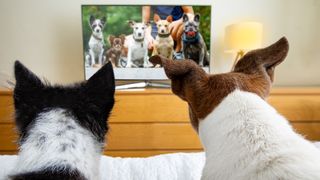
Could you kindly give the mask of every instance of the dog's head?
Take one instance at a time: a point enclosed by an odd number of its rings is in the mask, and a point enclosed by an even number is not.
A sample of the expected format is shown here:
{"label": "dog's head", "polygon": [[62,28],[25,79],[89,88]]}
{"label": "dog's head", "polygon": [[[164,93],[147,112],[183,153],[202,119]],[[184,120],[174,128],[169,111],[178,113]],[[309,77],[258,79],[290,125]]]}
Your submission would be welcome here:
{"label": "dog's head", "polygon": [[270,46],[263,49],[259,49],[248,52],[236,65],[234,71],[228,73],[213,75],[206,74],[204,70],[191,60],[177,61],[173,61],[160,56],[154,56],[150,58],[150,61],[155,64],[162,64],[166,74],[172,82],[172,92],[184,100],[188,102],[189,106],[191,122],[194,128],[198,131],[199,120],[203,119],[221,102],[223,98],[236,89],[255,93],[262,98],[266,98],[269,94],[270,89],[274,78],[274,68],[283,61],[287,54],[289,46],[286,38],[281,38],[279,41]]}
{"label": "dog's head", "polygon": [[16,119],[16,123],[22,142],[26,136],[27,137],[31,126],[36,123],[36,119],[41,113],[57,109],[62,109],[66,111],[65,115],[77,120],[81,126],[92,132],[93,135],[102,142],[104,141],[104,136],[108,129],[107,119],[113,107],[114,103],[115,82],[114,75],[111,63],[106,64],[87,81],[69,86],[50,85],[46,82],[41,81],[38,77],[19,62],[16,60],[14,69],[16,81],[16,84],[14,90],[14,102]]}
{"label": "dog's head", "polygon": [[158,34],[168,34],[170,33],[169,29],[169,25],[170,25],[173,19],[171,15],[169,16],[167,16],[166,20],[161,20],[160,16],[158,14],[154,14],[154,22],[156,23],[158,31]]}
{"label": "dog's head", "polygon": [[195,15],[188,13],[189,14],[184,14],[182,20],[183,18],[184,27],[184,31],[185,35],[189,38],[192,38],[196,36],[199,30],[200,20],[200,14],[195,14]]}
{"label": "dog's head", "polygon": [[122,50],[122,49],[124,45],[125,39],[125,35],[123,34],[118,37],[114,36],[115,35],[110,35],[108,38],[109,43],[111,46],[113,48],[119,51]]}
{"label": "dog's head", "polygon": [[89,22],[89,24],[91,28],[94,33],[98,33],[97,34],[102,32],[104,28],[106,20],[106,17],[102,17],[101,19],[97,19],[92,15],[90,15]]}
{"label": "dog's head", "polygon": [[146,30],[148,26],[148,24],[144,23],[140,22],[142,23],[138,23],[134,21],[131,20],[128,22],[130,26],[133,30],[133,35],[134,39],[138,40],[142,40],[144,39]]}

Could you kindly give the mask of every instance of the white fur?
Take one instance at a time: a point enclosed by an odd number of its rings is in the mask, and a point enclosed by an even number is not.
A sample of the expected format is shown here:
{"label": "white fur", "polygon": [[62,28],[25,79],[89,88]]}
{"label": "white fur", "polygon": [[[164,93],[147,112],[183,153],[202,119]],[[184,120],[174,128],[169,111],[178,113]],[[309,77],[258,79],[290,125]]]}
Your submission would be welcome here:
{"label": "white fur", "polygon": [[[98,58],[98,64],[102,65],[103,57],[103,53],[104,49],[103,48],[104,44],[103,40],[99,40],[92,36],[91,37],[89,41],[89,45],[90,49],[89,50],[91,61],[91,65],[96,64],[95,59]],[[102,34],[103,33],[97,33],[97,37],[98,37],[103,39]]]}
{"label": "white fur", "polygon": [[[89,41],[89,50],[91,61],[91,66],[95,64],[96,64],[95,60],[97,57],[98,61],[97,63],[101,65],[103,64],[103,54],[104,50],[103,45],[104,47],[103,29],[99,26],[103,26],[101,20],[97,18],[91,26],[94,24],[97,25],[93,30],[92,28],[92,34]],[[101,40],[95,38],[94,36],[95,36],[101,39]]]}
{"label": "white fur", "polygon": [[[148,67],[149,63],[148,62],[148,41],[146,37],[145,39],[145,35],[147,27],[144,23],[135,23],[133,26],[133,34],[129,36],[126,38],[128,50],[128,54],[127,63],[126,67],[129,68],[133,66],[134,66],[133,61],[137,59],[143,59],[143,65],[144,67]],[[134,39],[143,40],[142,42],[138,41],[137,41]],[[141,33],[140,34],[140,35],[137,34]]]}
{"label": "white fur", "polygon": [[236,90],[230,94],[204,119],[199,123],[199,135],[207,156],[202,178],[204,180],[214,179],[221,180],[273,180],[277,179],[294,180],[313,180],[320,179],[320,152],[313,144],[306,140],[300,135],[294,132],[287,120],[276,112],[275,109],[258,96],[252,93]]}
{"label": "white fur", "polygon": [[[15,173],[22,173],[36,171],[53,166],[58,167],[63,167],[68,166],[79,171],[87,178],[91,180],[99,179],[99,165],[101,154],[101,147],[104,146],[98,143],[98,142],[91,132],[80,126],[72,116],[66,114],[67,110],[57,108],[40,114],[36,119],[34,125],[29,131],[29,135],[20,147],[19,157],[16,166]],[[66,146],[65,151],[61,152],[62,146]],[[46,137],[45,141],[41,141],[41,137]],[[69,125],[72,129],[66,129]],[[39,147],[39,142],[41,143]],[[74,144],[74,149],[72,146]]]}

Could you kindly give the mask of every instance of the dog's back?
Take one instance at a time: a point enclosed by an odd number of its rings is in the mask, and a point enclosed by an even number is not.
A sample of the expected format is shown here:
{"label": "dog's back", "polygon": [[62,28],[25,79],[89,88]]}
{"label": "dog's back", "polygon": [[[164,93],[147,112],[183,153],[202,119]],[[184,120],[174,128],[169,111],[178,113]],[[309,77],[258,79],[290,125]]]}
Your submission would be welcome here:
{"label": "dog's back", "polygon": [[206,163],[203,172],[203,179],[209,180],[213,179],[226,180],[232,179],[243,180],[271,180],[275,179],[296,180],[305,179],[309,180],[320,179],[320,151],[311,143],[295,132],[289,124],[287,120],[277,113],[265,100],[269,94],[274,77],[275,67],[283,61],[288,53],[289,45],[287,39],[282,37],[279,41],[268,47],[248,52],[236,65],[233,72],[221,74],[209,75],[191,60],[179,61],[172,61],[159,56],[152,57],[150,61],[154,63],[162,63],[167,76],[172,80],[172,91],[182,99],[188,102],[191,123],[196,131],[198,132],[206,154]]}
{"label": "dog's back", "polygon": [[227,179],[250,180],[268,180],[279,179],[296,180],[305,179],[309,180],[316,179],[320,179],[320,152],[313,144],[294,132],[287,120],[276,112],[276,110],[256,94],[239,90],[236,90],[231,93],[204,119],[199,123],[199,135],[205,150],[207,159],[203,172],[202,179]]}
{"label": "dog's back", "polygon": [[14,98],[17,128],[20,136],[19,143],[20,147],[18,160],[11,179],[78,179],[99,179],[99,171],[100,159],[104,144],[104,137],[108,129],[107,123],[107,119],[114,103],[114,77],[111,63],[107,64],[102,68],[86,82],[67,87],[59,86],[52,86],[44,83],[37,77],[20,63],[16,62],[15,67],[16,85],[14,91]]}

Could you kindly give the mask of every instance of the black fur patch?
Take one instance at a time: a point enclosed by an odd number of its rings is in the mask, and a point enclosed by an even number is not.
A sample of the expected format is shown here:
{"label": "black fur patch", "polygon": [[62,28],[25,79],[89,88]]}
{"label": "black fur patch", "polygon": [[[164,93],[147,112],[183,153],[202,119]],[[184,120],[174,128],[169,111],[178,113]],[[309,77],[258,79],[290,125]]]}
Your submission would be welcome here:
{"label": "black fur patch", "polygon": [[55,168],[55,172],[50,169],[43,170],[38,172],[33,172],[15,175],[10,177],[10,179],[15,180],[87,180],[79,171],[75,170],[73,170],[67,167],[68,168]]}
{"label": "black fur patch", "polygon": [[[14,101],[15,107],[16,123],[20,136],[20,142],[23,142],[28,135],[28,132],[38,114],[42,112],[49,111],[54,108],[61,108],[69,110],[70,115],[75,117],[80,125],[92,132],[99,142],[104,142],[104,137],[108,130],[107,120],[114,104],[115,83],[114,79],[114,75],[111,63],[109,63],[104,66],[87,81],[69,86],[61,86],[57,85],[53,86],[48,83],[43,82],[34,74],[25,67],[20,62],[16,61],[15,66],[16,85],[14,91]],[[72,126],[66,126],[64,130],[72,129]]]}

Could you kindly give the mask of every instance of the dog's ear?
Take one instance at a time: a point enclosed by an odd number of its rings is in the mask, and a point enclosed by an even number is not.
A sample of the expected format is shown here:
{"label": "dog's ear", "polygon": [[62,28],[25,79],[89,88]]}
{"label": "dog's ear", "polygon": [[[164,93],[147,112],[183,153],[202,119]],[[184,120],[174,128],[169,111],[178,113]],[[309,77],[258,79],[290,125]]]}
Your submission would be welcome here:
{"label": "dog's ear", "polygon": [[183,18],[182,16],[183,20],[183,22],[187,22],[189,19],[188,15],[187,14],[183,14]]}
{"label": "dog's ear", "polygon": [[160,55],[155,55],[150,58],[149,61],[155,65],[158,64],[162,65],[164,68],[165,72],[169,79],[170,79],[174,78],[178,76],[182,76],[189,72],[197,69],[201,69],[196,63],[191,60],[174,61],[174,60],[166,58]]}
{"label": "dog's ear", "polygon": [[25,89],[26,90],[30,90],[44,87],[44,85],[40,79],[32,72],[26,68],[23,64],[18,61],[16,61],[14,67],[14,72],[16,81],[15,90],[21,90]]}
{"label": "dog's ear", "polygon": [[14,73],[16,81],[14,89],[14,95],[13,93],[14,101],[16,126],[19,133],[21,135],[32,121],[34,117],[39,110],[43,104],[43,92],[46,87],[44,83],[32,72],[17,60],[14,65]]}
{"label": "dog's ear", "polygon": [[[42,98],[41,95],[45,86],[39,78],[22,64],[18,61],[16,61],[14,65],[14,72],[16,81],[14,89],[14,103],[16,111],[16,116],[18,117],[20,112],[33,112],[38,108],[37,106],[39,101],[42,102]],[[31,121],[30,117],[28,118],[23,118],[23,120],[17,117],[17,125],[19,130],[26,124]]]}
{"label": "dog's ear", "polygon": [[122,46],[125,42],[126,35],[125,34],[121,34],[119,37],[121,40],[121,41]]}
{"label": "dog's ear", "polygon": [[161,21],[161,19],[159,15],[155,13],[154,16],[154,22],[157,23],[160,19]]}
{"label": "dog's ear", "polygon": [[[86,95],[90,97],[95,99],[95,101],[99,101],[99,102],[104,100],[107,98],[112,97],[114,96],[115,88],[115,81],[113,69],[112,64],[109,62],[106,64],[96,72],[93,76],[89,78],[85,85],[85,89]],[[103,103],[105,102],[100,102]]]}
{"label": "dog's ear", "polygon": [[104,15],[101,20],[101,22],[104,26],[106,22],[106,17]]}
{"label": "dog's ear", "polygon": [[90,15],[89,20],[90,25],[89,23],[90,27],[93,23],[95,19],[96,18],[92,15]]}
{"label": "dog's ear", "polygon": [[170,15],[168,16],[167,16],[166,20],[171,23],[173,21],[173,17]]}
{"label": "dog's ear", "polygon": [[267,73],[267,74],[270,79],[272,83],[274,79],[274,71],[275,67],[283,61],[287,55],[289,48],[289,44],[286,38],[284,37],[283,37],[275,43],[266,48],[254,50],[249,52],[242,58],[239,61],[236,65],[234,71],[236,72],[240,72],[248,74],[261,73]]}
{"label": "dog's ear", "polygon": [[149,22],[144,22],[144,24],[146,27],[147,28],[152,24]]}
{"label": "dog's ear", "polygon": [[194,19],[195,22],[200,22],[200,14],[196,13],[198,14],[195,14]]}
{"label": "dog's ear", "polygon": [[129,20],[128,23],[130,26],[131,27],[133,28],[136,23],[135,21],[131,20]]}
{"label": "dog's ear", "polygon": [[115,36],[114,35],[110,35],[108,38],[108,41],[111,46],[112,47],[114,43],[114,40]]}
{"label": "dog's ear", "polygon": [[187,92],[193,91],[197,88],[202,85],[203,81],[207,80],[208,77],[204,70],[195,63],[194,61],[190,60],[186,60],[176,61],[169,59],[166,58],[162,56],[156,55],[157,56],[152,56],[149,60],[151,63],[156,64],[161,64],[164,68],[164,70],[169,79],[171,79],[172,83],[172,91],[182,99],[187,101]]}

